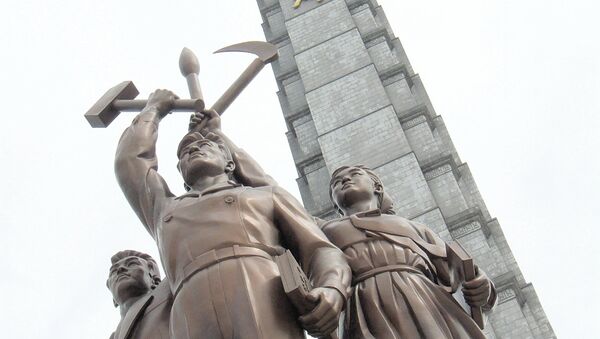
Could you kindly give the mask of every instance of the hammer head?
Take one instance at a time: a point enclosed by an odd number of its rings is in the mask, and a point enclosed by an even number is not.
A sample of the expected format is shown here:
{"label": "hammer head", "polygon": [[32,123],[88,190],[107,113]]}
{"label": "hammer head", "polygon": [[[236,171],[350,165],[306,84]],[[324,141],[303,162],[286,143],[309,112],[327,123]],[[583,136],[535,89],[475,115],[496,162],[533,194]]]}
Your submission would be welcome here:
{"label": "hammer head", "polygon": [[261,41],[250,41],[246,42],[235,44],[218,50],[213,53],[232,52],[243,52],[255,54],[262,61],[266,64],[276,60],[278,57],[277,51],[277,47],[273,44]]}
{"label": "hammer head", "polygon": [[92,127],[97,128],[102,128],[106,127],[118,116],[120,112],[112,107],[112,103],[116,100],[125,100],[134,99],[139,93],[132,81],[125,81],[110,89],[85,113],[85,117]]}

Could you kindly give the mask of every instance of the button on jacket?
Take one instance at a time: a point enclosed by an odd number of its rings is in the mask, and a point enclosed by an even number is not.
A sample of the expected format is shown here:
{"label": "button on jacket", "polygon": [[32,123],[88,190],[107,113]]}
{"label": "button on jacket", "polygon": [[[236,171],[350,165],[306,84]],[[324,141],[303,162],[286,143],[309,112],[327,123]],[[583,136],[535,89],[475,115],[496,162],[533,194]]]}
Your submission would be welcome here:
{"label": "button on jacket", "polygon": [[[187,266],[199,257],[211,251],[236,246],[244,246],[258,248],[271,255],[283,252],[285,248],[290,249],[303,267],[314,287],[330,287],[338,290],[344,297],[350,282],[350,270],[341,251],[328,240],[299,202],[279,186],[248,187],[229,182],[215,185],[201,192],[191,191],[179,197],[173,195],[158,172],[155,151],[158,122],[157,115],[146,112],[139,115],[124,133],[119,143],[115,167],[118,180],[129,202],[158,245],[163,265],[175,296],[171,316],[171,334],[175,338],[303,338],[304,334],[297,322],[297,315],[284,294],[277,267],[273,261],[263,256],[246,256],[219,261],[188,276],[184,273]],[[236,150],[237,170],[243,172],[252,166],[243,168],[248,162],[239,161],[248,156]],[[183,281],[179,290],[175,281]]]}

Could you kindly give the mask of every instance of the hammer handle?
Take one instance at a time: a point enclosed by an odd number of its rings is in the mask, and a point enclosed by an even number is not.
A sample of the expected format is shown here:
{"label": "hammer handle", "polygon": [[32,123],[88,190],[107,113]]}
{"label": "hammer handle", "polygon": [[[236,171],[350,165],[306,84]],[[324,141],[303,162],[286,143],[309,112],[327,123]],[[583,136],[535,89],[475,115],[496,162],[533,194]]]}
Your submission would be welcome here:
{"label": "hammer handle", "polygon": [[[171,108],[171,111],[181,111],[185,112],[196,111],[202,111],[204,108],[204,103],[202,99],[175,99]],[[112,104],[112,108],[118,111],[125,112],[135,112],[140,111],[147,105],[147,100],[115,100]]]}
{"label": "hammer handle", "polygon": [[238,78],[227,90],[214,104],[212,108],[220,115],[224,112],[243,90],[262,69],[265,65],[264,61],[263,61],[258,58],[254,60]]}

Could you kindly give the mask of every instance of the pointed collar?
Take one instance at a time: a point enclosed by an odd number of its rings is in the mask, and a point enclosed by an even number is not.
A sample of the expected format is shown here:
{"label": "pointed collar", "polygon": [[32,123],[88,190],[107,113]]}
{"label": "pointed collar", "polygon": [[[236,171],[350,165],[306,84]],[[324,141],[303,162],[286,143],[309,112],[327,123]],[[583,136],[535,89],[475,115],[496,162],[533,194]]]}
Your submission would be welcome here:
{"label": "pointed collar", "polygon": [[186,193],[175,198],[177,200],[181,200],[185,198],[197,198],[209,194],[228,189],[242,186],[242,185],[232,180],[228,180],[228,181],[220,183],[215,184],[201,191],[192,190]]}
{"label": "pointed collar", "polygon": [[349,217],[351,223],[357,228],[377,233],[403,237],[412,239],[420,247],[437,257],[446,257],[446,251],[445,243],[430,229],[426,226],[412,221],[405,218],[394,215],[382,215],[379,209],[355,214]]}
{"label": "pointed collar", "polygon": [[362,212],[361,212],[354,214],[354,216],[359,217],[372,217],[381,216],[382,214],[381,210],[378,208],[370,210]]}
{"label": "pointed collar", "polygon": [[134,331],[135,327],[139,322],[143,316],[148,305],[152,302],[153,296],[150,292],[148,294],[140,299],[132,305],[125,315],[121,321],[119,325],[119,329],[115,335],[115,339],[126,339],[130,338]]}
{"label": "pointed collar", "polygon": [[329,226],[335,224],[333,223],[339,222],[345,220],[350,220],[354,218],[377,217],[382,215],[381,210],[378,208],[370,210],[361,212],[360,212],[347,216],[342,216],[339,218],[334,219],[325,221],[318,226],[322,229],[324,229]]}

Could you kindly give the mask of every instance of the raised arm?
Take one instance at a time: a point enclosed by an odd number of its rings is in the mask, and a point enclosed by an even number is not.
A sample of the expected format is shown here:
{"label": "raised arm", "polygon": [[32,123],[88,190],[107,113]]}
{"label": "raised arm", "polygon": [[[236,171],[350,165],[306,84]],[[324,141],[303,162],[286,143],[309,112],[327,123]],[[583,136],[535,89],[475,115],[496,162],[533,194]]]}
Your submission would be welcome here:
{"label": "raised arm", "polygon": [[164,180],[157,172],[158,164],[156,153],[156,143],[158,135],[158,126],[161,120],[170,110],[173,101],[176,97],[172,92],[165,90],[158,90],[150,95],[147,105],[124,132],[118,144],[115,161],[115,171],[118,182],[131,206],[151,235],[155,237],[155,222],[161,207],[169,197],[174,197]]}

